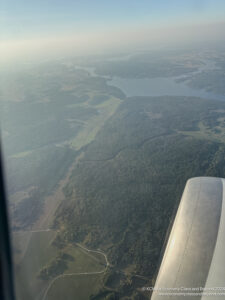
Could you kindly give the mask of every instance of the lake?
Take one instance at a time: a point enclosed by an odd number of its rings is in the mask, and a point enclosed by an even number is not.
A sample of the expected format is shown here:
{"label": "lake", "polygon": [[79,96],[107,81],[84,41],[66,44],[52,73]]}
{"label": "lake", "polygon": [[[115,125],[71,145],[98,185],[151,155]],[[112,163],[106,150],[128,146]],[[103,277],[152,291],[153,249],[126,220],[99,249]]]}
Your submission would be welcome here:
{"label": "lake", "polygon": [[128,97],[133,96],[162,96],[166,95],[173,96],[191,96],[209,99],[225,100],[225,96],[221,95],[217,95],[213,93],[210,93],[200,89],[194,89],[188,86],[185,82],[181,82],[177,81],[180,77],[173,77],[165,78],[167,77],[151,78],[126,78],[114,77],[107,82],[111,85],[115,86],[121,89]]}
{"label": "lake", "polygon": [[225,101],[225,96],[208,92],[202,89],[194,89],[190,87],[185,83],[188,81],[182,80],[205,70],[215,69],[217,68],[214,61],[204,60],[205,64],[195,71],[187,75],[183,75],[176,77],[169,77],[147,78],[127,78],[103,76],[96,74],[94,67],[79,67],[89,72],[91,76],[103,77],[107,80],[108,84],[119,88],[125,93],[127,97],[138,96],[166,96],[164,95],[173,96],[189,96],[210,99],[222,100]]}

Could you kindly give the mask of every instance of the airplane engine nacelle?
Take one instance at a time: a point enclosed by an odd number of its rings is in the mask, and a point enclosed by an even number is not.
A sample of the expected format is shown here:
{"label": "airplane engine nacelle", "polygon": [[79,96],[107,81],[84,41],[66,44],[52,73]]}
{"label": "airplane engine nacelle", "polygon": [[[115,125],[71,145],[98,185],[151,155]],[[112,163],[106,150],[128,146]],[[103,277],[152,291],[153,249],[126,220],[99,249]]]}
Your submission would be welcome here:
{"label": "airplane engine nacelle", "polygon": [[209,177],[199,177],[188,180],[181,200],[173,226],[170,235],[151,298],[153,300],[198,299],[204,300],[209,299],[225,299],[225,179]]}

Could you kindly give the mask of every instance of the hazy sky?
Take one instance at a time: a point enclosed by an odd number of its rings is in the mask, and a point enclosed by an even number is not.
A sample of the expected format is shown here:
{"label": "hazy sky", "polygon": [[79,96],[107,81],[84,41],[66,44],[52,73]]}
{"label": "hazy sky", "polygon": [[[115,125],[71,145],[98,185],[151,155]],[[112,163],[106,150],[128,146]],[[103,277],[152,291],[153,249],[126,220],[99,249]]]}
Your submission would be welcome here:
{"label": "hazy sky", "polygon": [[[202,28],[206,25],[208,33],[212,38],[218,31],[215,26],[221,29],[219,33],[221,35],[224,29],[225,17],[225,0],[2,0],[0,6],[0,42],[1,50],[4,56],[19,55],[23,53],[43,51],[48,48],[55,51],[60,48],[64,51],[75,47],[77,51],[89,48],[97,49],[97,46],[108,44],[108,48],[121,41],[124,46],[127,40],[128,45],[132,42],[144,40],[150,35],[154,41],[160,38],[163,39],[167,36],[169,31],[172,37],[174,30],[175,35],[180,37],[183,30],[184,35],[196,34],[195,26],[200,29],[199,33],[207,31]],[[183,29],[188,27],[189,24],[189,29]]]}

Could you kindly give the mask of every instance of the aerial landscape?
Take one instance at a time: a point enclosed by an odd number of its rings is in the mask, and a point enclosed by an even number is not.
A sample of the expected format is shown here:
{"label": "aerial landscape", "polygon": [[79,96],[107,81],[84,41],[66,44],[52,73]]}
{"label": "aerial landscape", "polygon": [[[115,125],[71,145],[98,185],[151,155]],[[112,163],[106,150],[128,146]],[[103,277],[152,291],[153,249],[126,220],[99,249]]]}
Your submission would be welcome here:
{"label": "aerial landscape", "polygon": [[[225,177],[225,63],[224,16],[219,23],[219,11],[210,10],[210,5],[204,10],[201,5],[196,8],[197,14],[215,13],[212,25],[205,28],[201,17],[197,22],[191,6],[189,15],[173,8],[168,12],[173,18],[168,18],[161,5],[146,4],[146,12],[151,5],[153,21],[147,24],[149,17],[135,0],[127,11],[128,0],[123,1],[120,13],[114,3],[95,5],[89,1],[88,7],[66,0],[68,7],[58,3],[50,7],[42,0],[40,7],[32,1],[33,5],[5,6],[6,11],[12,9],[16,21],[3,38],[0,62],[0,109],[2,145],[3,149],[14,266],[16,296],[18,300],[149,300],[152,292],[144,288],[154,286],[167,241],[186,182],[190,178],[200,176]],[[179,20],[184,16],[194,16],[189,27]],[[0,25],[3,18],[9,24],[13,18],[9,19],[0,10]],[[78,28],[74,35],[80,39],[70,37],[72,25]],[[153,13],[159,10],[163,17],[157,16],[155,21]],[[73,23],[77,10],[78,23]],[[135,22],[140,21],[144,27],[137,26]],[[10,61],[4,63],[2,57]],[[168,30],[167,22],[172,25]],[[180,1],[173,0],[174,5]],[[63,25],[60,30],[57,24]],[[130,14],[133,18],[125,18]],[[44,13],[49,8],[49,14]]]}
{"label": "aerial landscape", "polygon": [[[188,178],[203,175],[222,177],[225,171],[224,159],[225,151],[225,104],[224,79],[217,80],[216,74],[225,72],[224,68],[217,64],[217,60],[225,59],[223,52],[199,52],[170,51],[158,53],[146,52],[128,57],[117,56],[123,73],[116,64],[116,56],[111,64],[111,57],[90,57],[88,63],[82,57],[26,66],[22,71],[13,73],[13,89],[8,88],[11,84],[7,76],[2,90],[9,101],[2,101],[4,146],[5,148],[10,210],[12,225],[18,299],[30,299],[32,294],[36,295],[35,299],[65,299],[65,290],[69,300],[75,294],[80,296],[75,299],[148,299],[150,293],[142,290],[142,286],[152,286],[156,277],[167,234],[173,220],[185,183]],[[160,93],[160,80],[175,81],[160,95],[137,95],[132,89],[130,97],[123,90],[122,83],[127,90],[130,79],[140,81],[143,77],[143,86],[149,81],[158,79],[158,93]],[[200,78],[214,73],[215,81],[211,80],[210,89],[206,89]],[[174,86],[185,86],[193,92],[178,96]],[[123,72],[132,60],[128,78]],[[114,84],[118,78],[129,81],[121,81],[119,87]],[[138,71],[136,65],[143,60],[143,66]],[[152,66],[157,58],[162,63]]]}

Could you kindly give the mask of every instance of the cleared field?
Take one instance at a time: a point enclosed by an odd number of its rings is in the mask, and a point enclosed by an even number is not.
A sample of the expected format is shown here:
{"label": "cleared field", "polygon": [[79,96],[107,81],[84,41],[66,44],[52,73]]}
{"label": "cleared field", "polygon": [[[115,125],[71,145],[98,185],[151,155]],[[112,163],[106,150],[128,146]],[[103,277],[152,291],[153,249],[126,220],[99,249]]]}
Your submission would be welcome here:
{"label": "cleared field", "polygon": [[122,101],[118,98],[114,97],[110,97],[108,100],[98,105],[94,105],[99,108],[98,109],[98,114],[87,121],[86,125],[82,128],[74,139],[71,139],[70,144],[73,149],[78,150],[92,141],[93,141],[96,135],[110,116],[112,116],[121,102]]}
{"label": "cleared field", "polygon": [[91,295],[94,294],[101,288],[102,284],[102,280],[103,274],[95,274],[93,275],[84,275],[67,277],[61,278],[55,282],[48,294],[45,300],[88,300]]}
{"label": "cleared field", "polygon": [[81,249],[78,247],[74,246],[70,246],[64,251],[74,257],[74,261],[73,262],[69,262],[68,267],[68,268],[65,273],[65,274],[77,272],[77,273],[82,272],[97,272],[102,270],[105,268],[105,264],[102,261],[102,257],[95,255],[97,254],[90,253]]}
{"label": "cleared field", "polygon": [[[26,247],[26,251],[22,260],[20,264],[16,268],[16,290],[18,299],[24,300],[33,299],[40,299],[38,296],[41,291],[46,288],[48,282],[44,282],[38,279],[37,275],[41,267],[43,266],[52,258],[57,254],[57,249],[52,246],[51,242],[55,235],[55,232],[51,231],[46,232],[42,232],[32,233],[29,243]],[[18,240],[20,235],[24,237],[21,240],[21,247],[24,240],[27,235],[29,239],[31,232],[18,233]]]}
{"label": "cleared field", "polygon": [[22,158],[30,154],[31,153],[33,152],[31,151],[22,151],[24,152],[20,152],[16,154],[12,155],[12,158]]}
{"label": "cleared field", "polygon": [[[56,232],[52,231],[47,231],[45,232],[23,232],[17,233],[15,237],[16,243],[20,246],[17,250],[20,257],[20,263],[17,264],[16,271],[16,290],[18,300],[28,300],[33,299],[37,300],[50,299],[87,299],[91,294],[96,292],[101,287],[101,280],[103,273],[99,273],[105,270],[105,264],[102,255],[89,252],[75,245],[69,245],[65,248],[60,250],[52,245],[52,240],[54,239]],[[49,263],[57,259],[60,252],[70,255],[71,259],[67,262],[67,267],[64,273],[50,278],[46,280],[40,279],[39,275],[41,269],[49,265]],[[74,295],[78,295],[78,298],[74,298]],[[28,240],[28,244],[25,244],[26,240]],[[65,274],[74,274],[69,276]],[[80,273],[88,273],[86,274],[78,274]],[[59,293],[63,290],[63,294]]]}
{"label": "cleared field", "polygon": [[20,233],[13,233],[12,235],[13,253],[13,257],[15,264],[19,264],[23,258],[26,252],[26,250],[29,244],[30,239],[32,235],[32,233],[25,232],[27,233],[22,232]]}
{"label": "cleared field", "polygon": [[199,122],[198,126],[199,130],[195,131],[180,131],[180,133],[187,135],[192,136],[198,139],[204,139],[212,141],[225,143],[225,133],[224,122],[224,118],[219,118],[217,119],[218,125],[212,128],[209,127],[204,125],[203,122]]}

